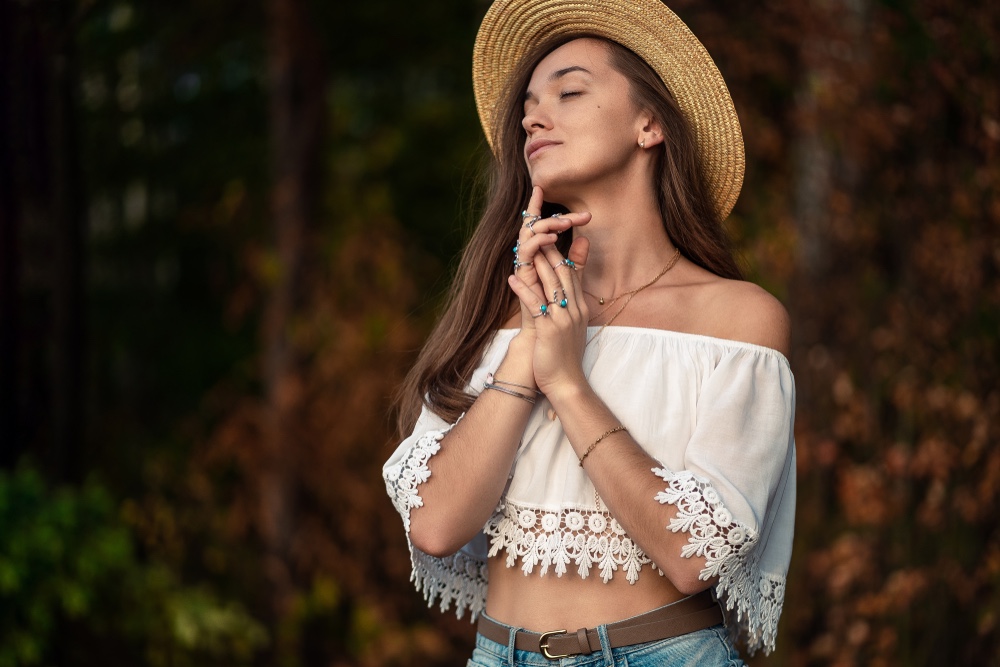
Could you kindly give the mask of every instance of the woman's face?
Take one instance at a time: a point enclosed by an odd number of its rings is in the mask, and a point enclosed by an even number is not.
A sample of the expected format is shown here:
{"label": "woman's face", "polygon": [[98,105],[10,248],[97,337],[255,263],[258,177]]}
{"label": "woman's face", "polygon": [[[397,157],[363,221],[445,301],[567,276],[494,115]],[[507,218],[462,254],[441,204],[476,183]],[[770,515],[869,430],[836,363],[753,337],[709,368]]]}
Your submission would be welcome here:
{"label": "woman's face", "polygon": [[534,69],[525,94],[523,127],[526,132],[524,155],[533,184],[543,187],[546,201],[567,204],[589,190],[612,186],[629,173],[625,168],[639,155],[638,138],[646,122],[630,100],[628,80],[609,64],[607,44],[596,39],[582,38],[564,44],[547,55]]}

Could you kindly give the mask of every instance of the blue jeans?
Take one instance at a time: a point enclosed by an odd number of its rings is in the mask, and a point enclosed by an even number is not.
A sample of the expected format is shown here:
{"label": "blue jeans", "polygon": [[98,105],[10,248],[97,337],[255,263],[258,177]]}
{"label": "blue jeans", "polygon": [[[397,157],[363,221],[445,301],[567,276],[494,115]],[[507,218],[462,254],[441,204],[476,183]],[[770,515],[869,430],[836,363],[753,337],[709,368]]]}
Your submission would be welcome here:
{"label": "blue jeans", "polygon": [[596,667],[746,667],[731,643],[724,627],[720,625],[671,638],[612,649],[608,646],[606,626],[596,627],[601,640],[602,650],[588,655],[582,655],[553,660],[546,659],[541,653],[514,649],[513,642],[515,628],[508,626],[511,638],[507,645],[498,643],[477,634],[475,648],[467,667]]}

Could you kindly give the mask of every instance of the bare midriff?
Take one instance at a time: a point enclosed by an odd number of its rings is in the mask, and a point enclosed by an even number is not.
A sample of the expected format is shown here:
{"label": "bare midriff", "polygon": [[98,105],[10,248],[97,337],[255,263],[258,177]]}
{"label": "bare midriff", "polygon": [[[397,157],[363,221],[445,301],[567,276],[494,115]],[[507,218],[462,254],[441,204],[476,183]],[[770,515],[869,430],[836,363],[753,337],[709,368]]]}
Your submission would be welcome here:
{"label": "bare midriff", "polygon": [[543,577],[536,572],[529,575],[523,573],[518,564],[512,568],[506,567],[503,557],[489,558],[489,582],[486,611],[489,616],[503,623],[536,632],[564,629],[570,631],[619,621],[685,598],[669,581],[648,565],[643,568],[636,584],[629,584],[623,571],[619,569],[607,583],[603,582],[598,568],[592,568],[586,579],[580,577],[571,563],[566,573],[558,578],[551,570]]}

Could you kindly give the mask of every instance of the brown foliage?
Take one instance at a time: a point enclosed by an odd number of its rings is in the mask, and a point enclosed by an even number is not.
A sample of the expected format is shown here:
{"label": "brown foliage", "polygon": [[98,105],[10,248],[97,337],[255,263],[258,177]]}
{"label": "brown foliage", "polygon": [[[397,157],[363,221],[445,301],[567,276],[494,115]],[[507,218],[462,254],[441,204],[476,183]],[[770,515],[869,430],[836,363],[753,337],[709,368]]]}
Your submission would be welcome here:
{"label": "brown foliage", "polygon": [[[997,520],[1000,489],[1000,346],[1000,84],[1000,7],[990,2],[974,7],[939,1],[882,3],[679,3],[678,9],[716,57],[731,87],[746,131],[748,182],[730,223],[764,284],[787,300],[795,322],[792,361],[799,388],[797,424],[799,495],[795,550],[776,656],[754,662],[797,665],[987,664],[1000,654],[1000,532]],[[343,223],[337,240],[310,239],[319,260],[309,265],[302,298],[287,326],[298,371],[285,390],[296,420],[287,451],[295,492],[290,568],[298,596],[280,632],[306,634],[317,618],[330,636],[316,641],[345,664],[457,664],[472,630],[423,609],[408,581],[409,566],[399,520],[384,495],[379,472],[392,436],[387,400],[427,328],[408,314],[418,299],[413,286],[417,256],[387,218],[366,214]],[[221,385],[205,404],[220,417],[190,469],[187,493],[206,514],[230,551],[258,530],[262,405],[252,392]],[[266,252],[245,253],[259,286],[275,265]],[[167,545],[176,531],[150,504],[149,515]],[[234,312],[246,309],[252,287],[234,295]],[[342,184],[338,197],[355,196]]]}
{"label": "brown foliage", "polygon": [[[406,246],[391,220],[372,220],[320,251],[321,258],[307,280],[308,290],[287,329],[296,360],[294,382],[285,387],[295,426],[284,445],[295,499],[288,563],[263,563],[261,567],[287,567],[297,589],[279,633],[291,633],[290,647],[300,644],[311,623],[327,628],[326,655],[343,655],[350,665],[431,664],[452,655],[448,636],[412,620],[422,605],[409,582],[409,566],[401,522],[385,495],[380,472],[394,428],[388,414],[389,398],[419,345],[420,333],[408,316],[418,296],[407,268]],[[262,454],[261,404],[250,397],[236,401],[210,438],[195,465],[198,474],[216,476],[235,466],[239,477],[228,499],[213,499],[226,505],[228,539],[234,544],[260,535],[261,520],[257,481],[268,459]]]}
{"label": "brown foliage", "polygon": [[822,129],[835,164],[828,204],[827,267],[819,273],[803,266],[796,277],[792,303],[799,332],[794,358],[800,392],[798,432],[800,491],[799,535],[781,653],[793,664],[922,664],[987,662],[1000,653],[996,629],[999,579],[989,561],[1000,543],[997,531],[1000,393],[996,384],[1000,257],[998,195],[1000,188],[995,123],[1000,114],[1000,86],[996,84],[998,10],[933,3],[869,7],[852,57],[825,59],[816,64],[830,74],[811,117]]}

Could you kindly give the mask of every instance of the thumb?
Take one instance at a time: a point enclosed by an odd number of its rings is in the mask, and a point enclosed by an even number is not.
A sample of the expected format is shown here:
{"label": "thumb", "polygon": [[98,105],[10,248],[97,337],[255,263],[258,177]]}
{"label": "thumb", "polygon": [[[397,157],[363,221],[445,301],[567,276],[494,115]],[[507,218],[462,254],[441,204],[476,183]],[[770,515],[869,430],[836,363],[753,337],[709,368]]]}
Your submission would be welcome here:
{"label": "thumb", "polygon": [[585,268],[589,255],[589,248],[590,244],[589,239],[582,237],[577,237],[572,243],[567,255],[570,260],[576,265],[576,275],[578,279],[582,281],[582,274]]}

